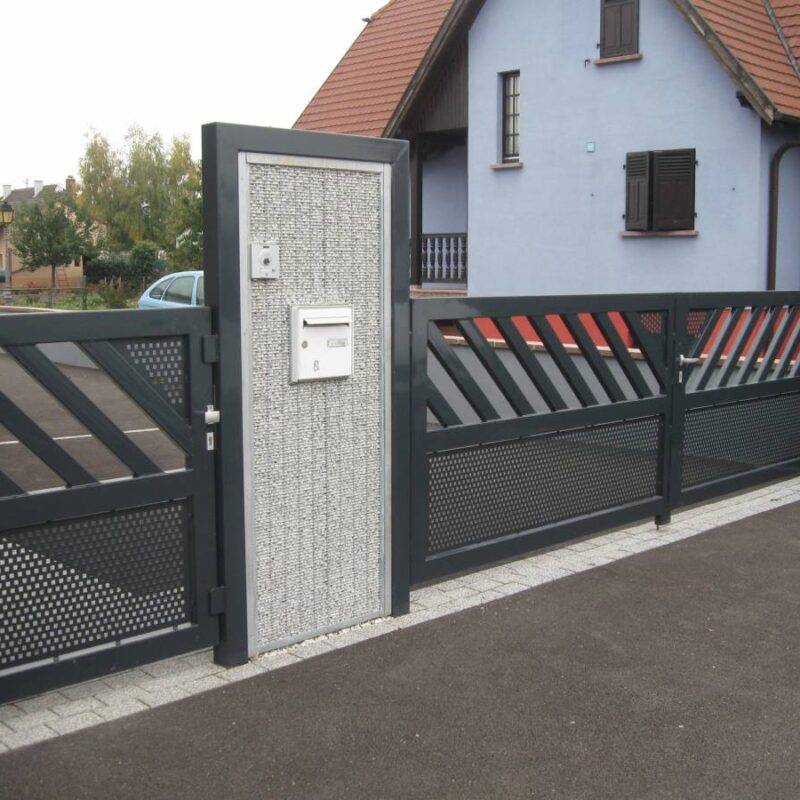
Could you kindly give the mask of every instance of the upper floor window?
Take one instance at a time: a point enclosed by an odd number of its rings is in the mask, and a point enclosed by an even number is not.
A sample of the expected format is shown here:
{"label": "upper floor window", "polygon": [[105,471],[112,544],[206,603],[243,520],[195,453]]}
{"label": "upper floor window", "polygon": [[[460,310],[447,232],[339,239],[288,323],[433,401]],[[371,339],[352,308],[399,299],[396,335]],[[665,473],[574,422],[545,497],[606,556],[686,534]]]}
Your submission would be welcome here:
{"label": "upper floor window", "polygon": [[628,153],[626,160],[626,231],[692,231],[695,226],[695,186],[696,152],[693,148],[677,150],[636,152]]}
{"label": "upper floor window", "polygon": [[520,71],[502,74],[502,161],[506,163],[519,161],[520,155]]}
{"label": "upper floor window", "polygon": [[637,54],[639,50],[639,0],[601,0],[601,24],[600,57],[604,59]]}

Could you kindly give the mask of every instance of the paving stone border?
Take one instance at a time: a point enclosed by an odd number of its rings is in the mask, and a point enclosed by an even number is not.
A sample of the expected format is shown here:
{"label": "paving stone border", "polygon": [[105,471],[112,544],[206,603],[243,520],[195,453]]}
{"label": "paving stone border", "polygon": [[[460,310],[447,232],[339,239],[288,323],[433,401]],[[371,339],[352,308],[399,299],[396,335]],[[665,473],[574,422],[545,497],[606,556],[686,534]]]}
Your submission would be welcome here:
{"label": "paving stone border", "polygon": [[214,664],[209,650],[153,663],[143,667],[0,706],[0,753],[160,706],[366,640],[479,605],[648,550],[688,538],[732,522],[800,500],[800,477],[676,513],[671,524],[658,529],[652,521],[589,538],[414,590],[411,597],[411,613],[401,618],[386,618],[269,653],[239,667],[228,669]]}

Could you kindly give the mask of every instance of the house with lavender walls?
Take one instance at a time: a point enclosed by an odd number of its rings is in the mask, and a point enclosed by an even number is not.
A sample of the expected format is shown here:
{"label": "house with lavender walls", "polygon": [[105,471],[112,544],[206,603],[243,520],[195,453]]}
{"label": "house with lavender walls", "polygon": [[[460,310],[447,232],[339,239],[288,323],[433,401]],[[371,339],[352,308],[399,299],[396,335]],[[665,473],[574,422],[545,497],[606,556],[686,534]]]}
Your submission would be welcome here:
{"label": "house with lavender walls", "polygon": [[412,144],[412,249],[415,284],[482,295],[778,289],[800,289],[800,10],[785,2],[717,0],[585,0],[574,4],[557,0],[392,0],[373,18],[298,120],[296,127],[405,138]]}

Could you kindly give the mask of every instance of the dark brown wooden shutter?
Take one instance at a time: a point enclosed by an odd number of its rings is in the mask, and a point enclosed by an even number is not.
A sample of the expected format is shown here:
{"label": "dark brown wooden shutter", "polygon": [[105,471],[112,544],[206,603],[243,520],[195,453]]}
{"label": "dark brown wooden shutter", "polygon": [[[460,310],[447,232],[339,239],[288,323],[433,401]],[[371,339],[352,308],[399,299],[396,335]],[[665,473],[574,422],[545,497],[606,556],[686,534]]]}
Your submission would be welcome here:
{"label": "dark brown wooden shutter", "polygon": [[608,58],[639,53],[639,0],[601,0],[601,43],[600,54],[602,58]]}
{"label": "dark brown wooden shutter", "polygon": [[653,153],[652,181],[653,187],[653,230],[663,231],[678,230],[690,230],[695,228],[695,172],[696,152],[693,148],[684,150],[658,151]]}
{"label": "dark brown wooden shutter", "polygon": [[626,163],[626,230],[633,231],[647,231],[650,227],[650,206],[651,154],[647,152],[635,152],[627,154]]}

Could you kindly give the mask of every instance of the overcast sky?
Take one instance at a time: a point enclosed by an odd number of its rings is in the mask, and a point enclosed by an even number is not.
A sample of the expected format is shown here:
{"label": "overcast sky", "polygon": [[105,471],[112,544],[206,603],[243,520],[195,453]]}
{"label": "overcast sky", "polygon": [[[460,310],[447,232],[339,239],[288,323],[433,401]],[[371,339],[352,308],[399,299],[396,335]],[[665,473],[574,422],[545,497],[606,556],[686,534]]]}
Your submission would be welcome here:
{"label": "overcast sky", "polygon": [[66,174],[76,174],[88,130],[97,129],[118,145],[131,124],[158,131],[166,138],[185,133],[191,137],[195,154],[199,156],[201,124],[216,121],[289,127],[365,24],[360,20],[375,12],[386,0],[218,0],[142,0],[123,4],[97,0],[25,0],[21,2],[8,1],[0,11],[2,86],[0,109],[0,184],[25,185],[25,180],[63,183]]}

